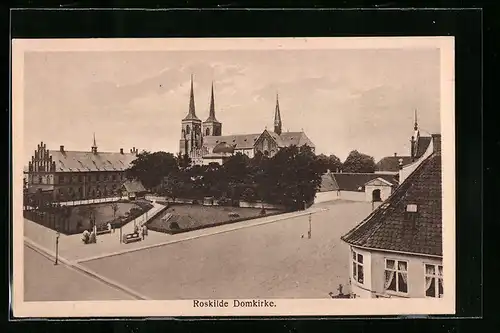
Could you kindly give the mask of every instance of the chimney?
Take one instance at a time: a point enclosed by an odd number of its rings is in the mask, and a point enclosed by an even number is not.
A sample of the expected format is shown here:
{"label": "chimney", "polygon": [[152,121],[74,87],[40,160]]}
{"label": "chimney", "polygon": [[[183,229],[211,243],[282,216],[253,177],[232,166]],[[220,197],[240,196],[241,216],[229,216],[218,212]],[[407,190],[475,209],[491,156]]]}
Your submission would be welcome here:
{"label": "chimney", "polygon": [[441,151],[441,134],[432,134],[433,152],[436,153],[440,153]]}
{"label": "chimney", "polygon": [[64,145],[61,145],[60,148],[60,152],[63,153],[64,153]]}
{"label": "chimney", "polygon": [[400,171],[403,167],[403,159],[401,158],[397,161],[399,161],[399,169]]}
{"label": "chimney", "polygon": [[120,154],[123,154],[123,148],[120,148]]}
{"label": "chimney", "polygon": [[394,157],[397,157],[397,153],[394,153]]}

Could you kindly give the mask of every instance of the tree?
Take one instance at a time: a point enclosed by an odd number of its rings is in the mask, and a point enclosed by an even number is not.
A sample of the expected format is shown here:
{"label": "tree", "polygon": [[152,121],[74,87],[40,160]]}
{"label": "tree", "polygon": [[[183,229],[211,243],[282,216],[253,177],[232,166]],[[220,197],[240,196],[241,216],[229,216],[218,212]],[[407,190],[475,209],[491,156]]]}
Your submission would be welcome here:
{"label": "tree", "polygon": [[[270,194],[270,198],[273,202],[285,205],[289,209],[293,210],[303,208],[305,203],[314,199],[316,192],[320,185],[323,172],[323,166],[318,160],[310,148],[306,146],[299,147],[295,146],[292,146],[283,148],[275,155],[271,158],[267,164],[265,177],[261,178],[267,182],[267,190]],[[261,189],[266,186],[265,184],[260,183]]]}
{"label": "tree", "polygon": [[163,184],[163,189],[166,195],[166,196],[170,197],[173,201],[179,196],[181,192],[183,187],[183,183],[178,173],[172,173],[165,177]]}
{"label": "tree", "polygon": [[190,158],[187,154],[182,154],[179,152],[177,156],[178,166],[181,170],[189,168],[191,166],[191,162],[192,162]]}
{"label": "tree", "polygon": [[170,173],[178,170],[178,164],[177,159],[173,154],[160,151],[152,153],[146,151],[139,153],[136,159],[132,162],[132,166],[128,169],[126,171],[127,178],[140,180],[146,188],[150,189],[159,185],[164,177],[169,175]]}
{"label": "tree", "polygon": [[340,159],[335,155],[325,156],[327,155],[321,154],[317,156],[318,161],[320,162],[325,170],[325,173],[328,169],[332,172],[337,172],[342,169],[342,163]]}
{"label": "tree", "polygon": [[368,155],[360,153],[356,150],[352,150],[343,164],[342,170],[343,172],[360,173],[373,173],[375,170],[375,163],[374,158]]}

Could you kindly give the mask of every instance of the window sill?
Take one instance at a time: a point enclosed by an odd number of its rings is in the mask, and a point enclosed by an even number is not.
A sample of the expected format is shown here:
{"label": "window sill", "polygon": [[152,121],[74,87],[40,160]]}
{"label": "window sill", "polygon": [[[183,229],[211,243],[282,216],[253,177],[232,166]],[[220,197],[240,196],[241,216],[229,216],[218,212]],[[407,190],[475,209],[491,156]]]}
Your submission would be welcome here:
{"label": "window sill", "polygon": [[410,298],[409,294],[407,293],[392,291],[386,290],[385,293],[385,295],[388,295],[389,297],[393,297]]}

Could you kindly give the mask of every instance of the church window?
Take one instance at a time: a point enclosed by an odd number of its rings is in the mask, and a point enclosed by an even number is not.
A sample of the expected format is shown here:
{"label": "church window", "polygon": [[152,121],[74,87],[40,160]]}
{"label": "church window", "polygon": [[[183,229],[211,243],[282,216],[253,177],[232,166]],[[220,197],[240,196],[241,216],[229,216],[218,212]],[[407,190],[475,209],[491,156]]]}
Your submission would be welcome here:
{"label": "church window", "polygon": [[206,132],[205,135],[209,136],[210,134],[210,129],[208,128],[206,128]]}
{"label": "church window", "polygon": [[39,184],[42,184],[43,182],[43,177],[41,176],[38,177]]}
{"label": "church window", "polygon": [[188,124],[186,127],[186,134],[188,134],[189,136],[190,132],[190,127]]}

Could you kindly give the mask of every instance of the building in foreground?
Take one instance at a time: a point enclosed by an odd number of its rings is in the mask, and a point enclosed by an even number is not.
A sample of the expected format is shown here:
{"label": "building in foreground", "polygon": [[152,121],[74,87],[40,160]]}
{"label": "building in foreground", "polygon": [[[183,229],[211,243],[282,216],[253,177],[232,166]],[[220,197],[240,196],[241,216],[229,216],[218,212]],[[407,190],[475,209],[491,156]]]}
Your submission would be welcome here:
{"label": "building in foreground", "polygon": [[191,77],[191,87],[188,113],[181,123],[182,127],[179,148],[180,154],[189,156],[193,164],[201,165],[213,162],[221,164],[232,154],[241,153],[253,158],[257,150],[270,157],[277,153],[281,148],[293,145],[300,147],[306,145],[314,150],[315,146],[303,131],[299,132],[282,132],[282,125],[279,102],[277,97],[276,102],[274,124],[274,130],[270,131],[266,129],[260,133],[248,134],[222,135],[222,123],[217,120],[215,112],[215,102],[213,86],[212,87],[208,118],[203,122],[196,116],[193,86],[193,82]]}
{"label": "building in foreground", "polygon": [[442,211],[441,158],[441,135],[433,135],[428,154],[399,172],[401,183],[391,196],[356,227],[343,236],[342,240],[351,246],[349,255],[351,291],[356,297],[369,298],[392,297],[443,297],[443,280]]}
{"label": "building in foreground", "polygon": [[125,172],[136,158],[138,151],[134,147],[129,153],[125,153],[121,148],[119,152],[99,152],[94,135],[93,145],[89,151],[68,151],[62,144],[58,150],[49,150],[43,142],[38,145],[25,172],[27,192],[33,194],[39,192],[45,193],[55,201],[81,200],[93,198],[106,197],[119,195],[123,183],[126,179]]}

